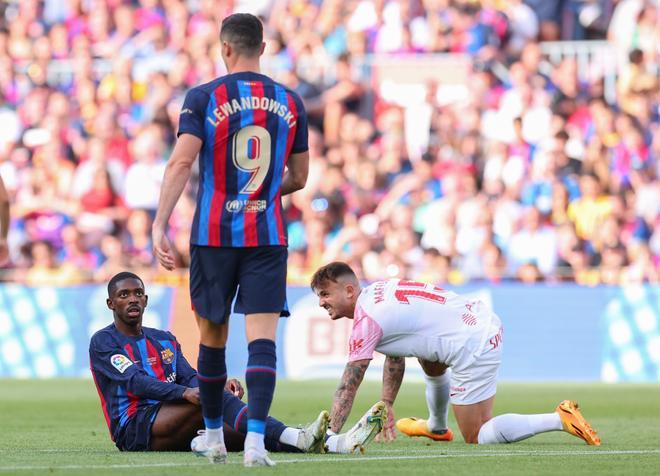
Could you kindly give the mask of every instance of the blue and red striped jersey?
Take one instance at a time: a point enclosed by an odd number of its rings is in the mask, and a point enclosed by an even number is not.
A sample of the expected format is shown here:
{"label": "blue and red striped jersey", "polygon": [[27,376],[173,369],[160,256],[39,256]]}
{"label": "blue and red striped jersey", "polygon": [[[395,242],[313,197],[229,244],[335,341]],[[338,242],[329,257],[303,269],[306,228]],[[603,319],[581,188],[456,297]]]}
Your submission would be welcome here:
{"label": "blue and red striped jersey", "polygon": [[242,72],[228,75],[191,89],[187,94],[181,112],[178,134],[192,134],[204,141],[199,156],[200,180],[196,207],[191,233],[191,244],[206,246],[247,247],[278,245],[287,246],[286,226],[283,219],[280,190],[287,160],[290,154],[308,151],[307,117],[301,100],[297,94],[266,76],[251,72]]}
{"label": "blue and red striped jersey", "polygon": [[131,417],[135,415],[139,408],[164,401],[181,400],[186,387],[198,387],[196,373],[183,356],[179,343],[171,333],[157,329],[142,327],[142,336],[127,336],[117,330],[114,323],[95,333],[91,339],[89,349],[91,370],[100,399],[104,415],[114,442]]}

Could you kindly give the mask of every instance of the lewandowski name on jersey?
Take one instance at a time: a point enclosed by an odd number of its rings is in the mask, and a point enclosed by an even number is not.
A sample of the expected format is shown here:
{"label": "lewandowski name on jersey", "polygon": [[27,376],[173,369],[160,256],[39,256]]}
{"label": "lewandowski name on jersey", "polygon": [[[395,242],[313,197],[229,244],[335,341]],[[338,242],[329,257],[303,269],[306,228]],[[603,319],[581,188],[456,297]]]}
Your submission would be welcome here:
{"label": "lewandowski name on jersey", "polygon": [[272,98],[264,97],[246,96],[239,99],[232,99],[220,105],[213,110],[213,117],[207,116],[207,120],[215,127],[232,115],[245,110],[263,110],[277,115],[283,118],[287,123],[289,128],[295,127],[297,122],[294,115],[287,106]]}

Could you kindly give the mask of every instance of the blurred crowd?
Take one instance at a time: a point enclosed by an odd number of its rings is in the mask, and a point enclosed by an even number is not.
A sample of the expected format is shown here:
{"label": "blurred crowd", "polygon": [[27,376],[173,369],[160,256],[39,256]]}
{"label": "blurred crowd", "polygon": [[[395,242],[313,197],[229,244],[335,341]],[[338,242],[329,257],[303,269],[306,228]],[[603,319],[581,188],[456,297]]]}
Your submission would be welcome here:
{"label": "blurred crowd", "polygon": [[[171,274],[158,269],[151,253],[150,233],[164,168],[175,139],[180,108],[187,89],[225,73],[218,41],[220,21],[233,11],[250,11],[263,17],[267,43],[262,70],[297,91],[304,100],[310,120],[310,175],[307,188],[284,201],[290,238],[289,283],[305,285],[316,267],[336,258],[347,261],[367,280],[394,276],[454,284],[475,280],[536,282],[573,281],[585,285],[659,282],[660,254],[660,90],[659,86],[660,30],[658,3],[651,0],[288,0],[216,1],[208,0],[6,0],[0,3],[0,173],[11,195],[10,261],[0,278],[36,284],[68,284],[106,280],[116,272],[131,267],[150,279],[174,282],[186,279],[189,234],[197,188],[194,178],[172,216],[171,231],[180,271]],[[423,99],[404,105],[385,100],[372,73],[373,58],[428,55],[446,53],[470,60],[462,95],[445,88],[441,77],[420,83]],[[575,57],[551,62],[540,46],[545,40],[609,40],[618,57],[615,101],[605,99],[603,74],[581,75]]]}

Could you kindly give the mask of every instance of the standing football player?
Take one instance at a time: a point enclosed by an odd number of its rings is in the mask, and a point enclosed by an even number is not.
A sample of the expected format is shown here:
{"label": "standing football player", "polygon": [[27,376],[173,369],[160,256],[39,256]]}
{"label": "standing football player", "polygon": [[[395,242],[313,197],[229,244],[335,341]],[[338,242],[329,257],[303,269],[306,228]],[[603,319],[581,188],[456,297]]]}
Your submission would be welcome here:
{"label": "standing football player", "polygon": [[223,59],[229,74],[188,91],[181,111],[178,138],[165,172],[159,204],[152,231],[155,256],[166,269],[174,269],[174,258],[166,232],[169,217],[189,178],[194,161],[199,154],[200,183],[191,234],[190,294],[200,333],[198,368],[201,400],[206,431],[196,449],[215,463],[224,463],[226,459],[223,431],[222,395],[226,379],[225,349],[232,301],[236,295],[235,312],[244,313],[249,356],[245,379],[248,392],[248,432],[245,442],[244,465],[249,466],[273,466],[264,447],[265,421],[272,401],[276,379],[276,331],[279,317],[289,315],[286,305],[287,238],[280,197],[303,188],[307,179],[309,161],[307,119],[301,100],[294,92],[260,73],[260,57],[264,51],[263,26],[258,18],[249,14],[233,14],[223,19],[220,36]]}

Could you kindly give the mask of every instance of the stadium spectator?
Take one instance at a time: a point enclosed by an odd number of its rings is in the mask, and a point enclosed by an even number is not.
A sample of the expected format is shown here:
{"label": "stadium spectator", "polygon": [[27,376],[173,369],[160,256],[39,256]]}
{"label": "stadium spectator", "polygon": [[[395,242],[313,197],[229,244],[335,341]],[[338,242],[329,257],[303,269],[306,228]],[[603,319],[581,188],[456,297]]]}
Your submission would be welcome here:
{"label": "stadium spectator", "polygon": [[[91,369],[111,437],[117,448],[123,451],[187,451],[194,448],[202,437],[204,424],[200,404],[197,373],[188,363],[175,336],[169,332],[143,326],[142,321],[148,298],[141,278],[131,272],[121,272],[109,279],[107,305],[113,313],[113,323],[95,333],[90,340],[89,352]],[[288,427],[273,417],[268,417],[266,428],[266,446],[272,451],[325,453],[325,440],[331,441],[335,453],[350,453],[364,448],[382,427],[384,405],[375,404],[349,432],[328,439],[326,432],[328,421],[328,411],[322,411],[315,421],[301,429]],[[241,401],[244,391],[239,381],[231,379],[226,382],[221,399],[227,416],[224,426],[227,449],[231,451],[242,451],[247,430],[246,405]],[[148,358],[143,352],[156,356]]]}
{"label": "stadium spectator", "polygon": [[523,223],[519,230],[512,235],[508,243],[507,254],[509,262],[514,268],[514,273],[518,273],[519,267],[530,264],[535,265],[542,276],[550,277],[554,275],[557,257],[557,248],[554,228],[544,224],[544,219],[536,207],[530,207],[524,214]]}
{"label": "stadium spectator", "polygon": [[578,237],[585,240],[592,240],[598,228],[612,212],[613,208],[612,199],[602,194],[601,190],[601,186],[596,176],[592,175],[585,175],[580,178],[580,190],[581,196],[570,204],[567,211],[568,218],[574,223]]}
{"label": "stadium spectator", "polygon": [[139,133],[133,144],[133,156],[137,160],[127,169],[125,183],[125,202],[131,208],[141,208],[155,214],[158,204],[158,198],[163,180],[166,163],[162,156],[164,149],[164,144],[160,127],[152,125]]}
{"label": "stadium spectator", "polygon": [[98,255],[89,249],[88,245],[84,242],[84,238],[75,225],[69,224],[62,228],[62,247],[59,253],[58,261],[72,265],[87,277],[98,267]]}
{"label": "stadium spectator", "polygon": [[129,236],[126,240],[128,244],[127,252],[130,257],[131,267],[138,269],[150,266],[154,264],[154,257],[152,251],[151,230],[152,220],[148,211],[143,209],[134,209],[128,217],[126,228]]}
{"label": "stadium spectator", "polygon": [[2,265],[8,260],[8,247],[7,238],[9,230],[10,218],[10,205],[9,196],[3,180],[0,176],[0,265]]}
{"label": "stadium spectator", "polygon": [[124,252],[122,241],[117,237],[113,235],[106,235],[101,240],[99,247],[103,262],[94,273],[94,282],[107,282],[111,277],[129,267],[128,255]]}
{"label": "stadium spectator", "polygon": [[22,274],[22,278],[28,284],[34,286],[63,286],[80,283],[84,278],[83,272],[77,268],[73,262],[69,262],[61,263],[56,257],[54,247],[50,241],[44,240],[33,242],[26,250],[28,257],[29,268]]}

